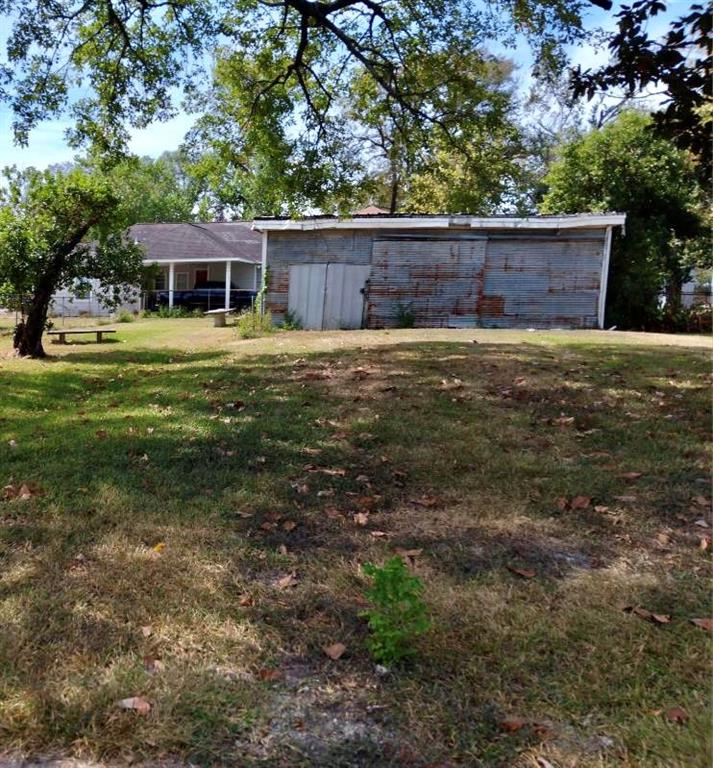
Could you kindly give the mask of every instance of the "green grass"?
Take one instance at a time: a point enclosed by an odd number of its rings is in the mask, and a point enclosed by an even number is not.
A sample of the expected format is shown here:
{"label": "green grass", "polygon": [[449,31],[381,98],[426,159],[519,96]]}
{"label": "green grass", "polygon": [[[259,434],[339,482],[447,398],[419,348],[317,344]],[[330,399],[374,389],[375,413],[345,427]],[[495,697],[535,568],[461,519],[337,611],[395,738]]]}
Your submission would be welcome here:
{"label": "green grass", "polygon": [[[710,639],[688,619],[711,616],[709,551],[700,550],[701,517],[709,521],[709,455],[710,342],[703,338],[630,334],[427,331],[277,334],[265,339],[238,341],[234,328],[214,329],[207,320],[148,320],[120,326],[116,342],[46,346],[55,357],[44,361],[0,360],[0,484],[41,491],[28,500],[0,499],[0,750],[29,755],[67,754],[105,760],[176,758],[200,765],[328,766],[413,765],[541,766],[540,757],[557,766],[708,766],[710,759]],[[422,551],[411,564],[424,583],[432,629],[419,641],[416,661],[379,676],[366,650],[363,562],[385,562],[399,548]],[[141,695],[152,704],[148,716],[118,709],[117,700]],[[672,617],[661,627],[622,610],[628,604]],[[337,662],[326,657],[321,648],[340,641],[348,650]],[[560,509],[558,498],[590,497],[586,508]],[[684,725],[668,722],[663,713],[676,705],[689,715]],[[528,722],[513,733],[502,727],[507,716]],[[162,669],[149,674],[145,657],[161,660]],[[283,589],[277,582],[293,572],[296,584]],[[356,512],[370,512],[365,526],[354,522]]]}

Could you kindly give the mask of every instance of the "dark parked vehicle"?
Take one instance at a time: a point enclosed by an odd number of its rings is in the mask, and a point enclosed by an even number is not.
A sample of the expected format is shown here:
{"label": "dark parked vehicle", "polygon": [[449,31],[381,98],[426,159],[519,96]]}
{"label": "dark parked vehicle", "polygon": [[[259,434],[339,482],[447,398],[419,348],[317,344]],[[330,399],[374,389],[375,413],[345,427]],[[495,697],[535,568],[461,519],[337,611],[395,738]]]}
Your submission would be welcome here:
{"label": "dark parked vehicle", "polygon": [[[173,290],[173,306],[184,308],[188,310],[208,310],[221,308],[225,306],[225,283],[221,281],[207,281],[197,283],[193,289],[179,290]],[[256,291],[245,289],[237,289],[231,282],[230,297],[230,307],[239,310],[252,307],[256,296]],[[161,290],[149,295],[148,308],[153,310],[161,306],[169,306],[169,290]]]}

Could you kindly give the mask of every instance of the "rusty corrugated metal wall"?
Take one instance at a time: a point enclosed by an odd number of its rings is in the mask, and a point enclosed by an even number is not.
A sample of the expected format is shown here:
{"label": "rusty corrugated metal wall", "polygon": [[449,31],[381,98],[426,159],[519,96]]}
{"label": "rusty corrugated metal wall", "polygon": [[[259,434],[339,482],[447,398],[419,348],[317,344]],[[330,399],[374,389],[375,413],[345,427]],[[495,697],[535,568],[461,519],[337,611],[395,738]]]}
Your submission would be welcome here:
{"label": "rusty corrugated metal wall", "polygon": [[266,303],[278,319],[287,308],[290,264],[327,263],[371,264],[371,272],[367,291],[366,326],[373,328],[397,326],[400,306],[414,314],[416,327],[545,327],[596,328],[605,233],[604,229],[555,231],[475,232],[471,229],[423,230],[416,232],[405,229],[396,231],[362,230],[269,232],[268,259],[270,278]]}

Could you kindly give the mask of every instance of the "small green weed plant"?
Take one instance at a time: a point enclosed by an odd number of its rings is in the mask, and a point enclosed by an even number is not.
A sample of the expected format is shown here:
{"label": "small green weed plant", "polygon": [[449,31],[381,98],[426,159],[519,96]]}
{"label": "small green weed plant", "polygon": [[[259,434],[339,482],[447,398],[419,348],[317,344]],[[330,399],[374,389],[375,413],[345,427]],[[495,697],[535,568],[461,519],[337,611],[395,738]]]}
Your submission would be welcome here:
{"label": "small green weed plant", "polygon": [[360,614],[368,619],[368,625],[371,633],[367,641],[367,646],[373,658],[378,662],[388,666],[396,664],[416,654],[415,640],[426,632],[430,625],[425,604],[422,598],[424,586],[420,578],[412,574],[399,556],[395,556],[379,567],[367,562],[363,567],[363,572],[372,579],[372,585],[364,592],[372,607]]}

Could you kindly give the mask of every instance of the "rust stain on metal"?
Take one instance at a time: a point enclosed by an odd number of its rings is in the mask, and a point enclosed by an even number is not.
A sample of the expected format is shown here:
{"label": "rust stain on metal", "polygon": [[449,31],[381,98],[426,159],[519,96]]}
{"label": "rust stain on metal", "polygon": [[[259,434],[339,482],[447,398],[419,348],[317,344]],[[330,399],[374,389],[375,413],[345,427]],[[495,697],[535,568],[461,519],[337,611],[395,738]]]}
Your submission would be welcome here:
{"label": "rust stain on metal", "polygon": [[505,306],[505,297],[500,295],[487,295],[483,294],[479,298],[477,306],[477,313],[480,315],[497,316],[501,316],[505,314],[504,310]]}

